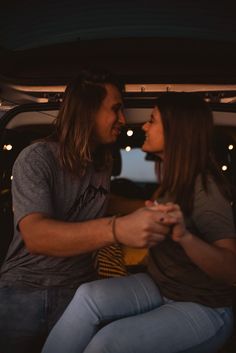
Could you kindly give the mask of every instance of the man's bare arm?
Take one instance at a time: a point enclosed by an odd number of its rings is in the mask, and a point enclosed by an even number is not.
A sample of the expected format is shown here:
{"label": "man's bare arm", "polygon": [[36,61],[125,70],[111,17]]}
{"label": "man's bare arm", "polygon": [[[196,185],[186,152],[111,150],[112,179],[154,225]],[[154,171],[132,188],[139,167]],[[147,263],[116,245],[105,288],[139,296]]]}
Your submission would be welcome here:
{"label": "man's bare arm", "polygon": [[[19,223],[19,227],[25,243],[29,251],[33,253],[43,254],[51,256],[73,256],[92,251],[111,244],[115,242],[114,235],[112,229],[112,217],[103,218],[81,222],[65,222],[52,219],[40,213],[34,213],[24,217]],[[115,231],[119,238],[119,240],[122,244],[138,248],[150,247],[163,240],[169,231],[169,226],[163,225],[159,223],[162,213],[144,207],[124,217],[119,217],[116,221]]]}

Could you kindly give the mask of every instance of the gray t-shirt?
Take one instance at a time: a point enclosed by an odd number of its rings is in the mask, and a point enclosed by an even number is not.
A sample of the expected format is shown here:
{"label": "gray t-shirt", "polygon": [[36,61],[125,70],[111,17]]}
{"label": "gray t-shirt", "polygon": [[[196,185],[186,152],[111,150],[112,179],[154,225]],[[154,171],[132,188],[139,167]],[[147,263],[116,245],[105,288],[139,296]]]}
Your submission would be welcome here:
{"label": "gray t-shirt", "polygon": [[[171,299],[181,301],[189,301],[196,302],[214,307],[232,305],[231,288],[224,284],[218,282],[209,276],[193,263],[186,254],[181,246],[169,237],[157,246],[150,249],[148,269],[150,274],[158,285],[163,295]],[[232,209],[230,202],[226,200],[213,180],[209,177],[208,184],[208,192],[204,191],[200,178],[197,178],[195,189],[193,211],[191,217],[185,219],[187,229],[192,233],[208,243],[213,243],[218,240],[226,238],[234,238],[235,240],[236,235],[233,218]],[[167,197],[163,200],[158,200],[161,202],[172,201]]]}
{"label": "gray t-shirt", "polygon": [[19,221],[25,216],[35,212],[43,213],[54,219],[63,221],[76,222],[98,218],[104,215],[106,207],[110,181],[110,171],[95,171],[92,162],[83,176],[79,178],[68,173],[60,167],[58,159],[58,147],[56,143],[50,142],[37,142],[23,150],[18,157],[13,168],[13,179],[12,186],[14,221],[14,236],[1,270],[0,287],[7,284],[28,285],[36,287],[59,286],[76,287],[80,284],[95,278],[95,272],[92,259],[92,254],[86,254],[70,257],[56,257],[32,254],[26,248],[18,228]]}

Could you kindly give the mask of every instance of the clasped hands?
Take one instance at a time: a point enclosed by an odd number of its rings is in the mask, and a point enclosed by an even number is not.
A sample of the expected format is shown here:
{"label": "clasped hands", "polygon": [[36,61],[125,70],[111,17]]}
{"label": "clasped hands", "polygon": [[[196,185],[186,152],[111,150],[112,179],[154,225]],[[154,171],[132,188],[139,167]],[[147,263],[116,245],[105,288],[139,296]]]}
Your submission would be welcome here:
{"label": "clasped hands", "polygon": [[164,225],[169,225],[170,229],[169,235],[171,236],[172,240],[178,242],[184,237],[188,235],[186,228],[183,214],[179,205],[174,203],[169,202],[164,204],[161,204],[155,201],[151,201],[147,200],[145,204],[147,208],[148,207],[159,212],[160,212],[160,217],[159,222]]}
{"label": "clasped hands", "polygon": [[186,229],[183,214],[179,206],[179,205],[173,203],[157,204],[151,201],[146,201],[145,206],[128,215],[116,218],[116,237],[119,242],[130,247],[145,248],[149,248],[156,245],[166,239],[166,236],[171,236],[172,240],[176,242],[181,242],[182,240],[188,233]]}

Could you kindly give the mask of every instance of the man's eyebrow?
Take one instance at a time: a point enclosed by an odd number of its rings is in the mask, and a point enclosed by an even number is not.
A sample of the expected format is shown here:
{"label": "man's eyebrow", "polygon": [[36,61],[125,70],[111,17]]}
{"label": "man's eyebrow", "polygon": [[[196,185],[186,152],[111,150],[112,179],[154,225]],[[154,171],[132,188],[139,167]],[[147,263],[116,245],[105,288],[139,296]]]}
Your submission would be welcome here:
{"label": "man's eyebrow", "polygon": [[115,103],[113,106],[113,107],[118,108],[124,107],[123,103],[121,102],[117,102],[119,103]]}

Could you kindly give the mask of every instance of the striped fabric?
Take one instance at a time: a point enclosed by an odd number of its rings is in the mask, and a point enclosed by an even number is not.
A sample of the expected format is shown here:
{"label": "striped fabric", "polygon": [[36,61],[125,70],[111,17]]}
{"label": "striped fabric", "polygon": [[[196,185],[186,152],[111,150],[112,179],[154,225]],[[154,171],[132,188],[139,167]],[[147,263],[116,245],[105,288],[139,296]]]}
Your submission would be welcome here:
{"label": "striped fabric", "polygon": [[128,275],[128,272],[125,265],[122,247],[118,244],[114,244],[114,245],[109,246],[98,250],[95,254],[95,265],[99,278],[119,277]]}

